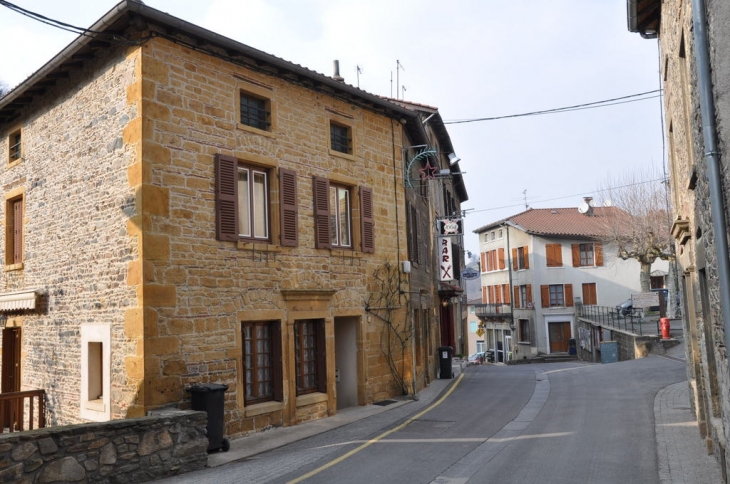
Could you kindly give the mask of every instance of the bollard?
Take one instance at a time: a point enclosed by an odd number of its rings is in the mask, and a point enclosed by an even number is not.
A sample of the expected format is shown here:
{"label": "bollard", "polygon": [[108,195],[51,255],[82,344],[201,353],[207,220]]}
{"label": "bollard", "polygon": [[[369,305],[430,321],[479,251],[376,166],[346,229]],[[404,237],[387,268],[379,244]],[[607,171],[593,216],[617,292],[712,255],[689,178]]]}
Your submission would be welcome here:
{"label": "bollard", "polygon": [[663,317],[665,318],[660,318],[660,330],[662,334],[662,339],[667,339],[671,338],[670,331],[670,322],[669,318]]}

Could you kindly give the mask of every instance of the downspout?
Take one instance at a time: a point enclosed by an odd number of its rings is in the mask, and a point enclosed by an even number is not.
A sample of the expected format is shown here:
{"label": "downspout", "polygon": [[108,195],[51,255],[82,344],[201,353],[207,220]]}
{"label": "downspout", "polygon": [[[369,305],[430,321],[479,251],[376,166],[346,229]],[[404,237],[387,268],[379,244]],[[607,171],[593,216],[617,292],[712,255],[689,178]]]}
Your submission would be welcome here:
{"label": "downspout", "polygon": [[509,224],[503,224],[506,230],[507,248],[507,252],[506,256],[508,265],[508,274],[510,297],[512,303],[510,306],[510,312],[511,322],[510,327],[515,326],[514,313],[514,307],[515,303],[514,298],[513,284],[512,273],[512,261],[510,257],[511,253],[510,247],[509,228]]}
{"label": "downspout", "polygon": [[723,325],[724,329],[724,342],[726,349],[730,347],[730,282],[730,261],[728,255],[728,240],[725,223],[724,204],[720,164],[716,131],[716,119],[715,108],[712,90],[711,69],[707,30],[707,22],[706,9],[704,0],[692,0],[693,23],[698,79],[698,88],[706,163],[710,198],[712,223],[715,241],[718,269],[720,299]]}

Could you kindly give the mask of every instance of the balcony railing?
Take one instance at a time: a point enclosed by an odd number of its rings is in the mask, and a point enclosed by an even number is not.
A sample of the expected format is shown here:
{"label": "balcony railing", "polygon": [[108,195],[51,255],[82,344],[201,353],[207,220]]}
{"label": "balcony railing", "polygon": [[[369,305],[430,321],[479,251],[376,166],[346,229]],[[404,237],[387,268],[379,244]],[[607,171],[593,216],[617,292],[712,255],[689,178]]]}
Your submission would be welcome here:
{"label": "balcony railing", "polygon": [[31,390],[28,391],[0,393],[0,433],[5,433],[36,429],[45,427],[45,390]]}
{"label": "balcony railing", "polygon": [[581,318],[603,326],[607,326],[637,335],[654,335],[659,334],[659,324],[658,317],[650,317],[646,316],[641,308],[637,308],[626,311],[623,311],[614,307],[609,307],[588,305],[578,306],[578,314]]}
{"label": "balcony railing", "polygon": [[510,304],[497,304],[491,303],[489,304],[479,304],[475,305],[475,312],[476,316],[480,318],[495,317],[499,317],[510,316],[512,308]]}

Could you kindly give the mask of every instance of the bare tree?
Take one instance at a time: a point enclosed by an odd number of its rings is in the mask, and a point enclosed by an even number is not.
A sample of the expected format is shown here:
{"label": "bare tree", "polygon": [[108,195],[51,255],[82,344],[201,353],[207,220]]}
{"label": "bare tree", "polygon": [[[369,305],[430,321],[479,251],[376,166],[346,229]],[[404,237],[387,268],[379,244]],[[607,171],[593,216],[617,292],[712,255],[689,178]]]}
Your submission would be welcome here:
{"label": "bare tree", "polygon": [[670,261],[673,257],[671,233],[671,222],[668,191],[668,185],[665,181],[664,176],[651,169],[639,170],[609,179],[604,187],[599,187],[599,192],[603,194],[603,204],[615,206],[622,210],[612,210],[607,218],[606,241],[617,245],[617,256],[624,260],[634,259],[639,262],[641,268],[640,277],[641,291],[646,292],[650,291],[651,266],[658,259]]}
{"label": "bare tree", "polygon": [[0,80],[0,98],[2,97],[10,91],[9,87],[8,86],[5,82]]}

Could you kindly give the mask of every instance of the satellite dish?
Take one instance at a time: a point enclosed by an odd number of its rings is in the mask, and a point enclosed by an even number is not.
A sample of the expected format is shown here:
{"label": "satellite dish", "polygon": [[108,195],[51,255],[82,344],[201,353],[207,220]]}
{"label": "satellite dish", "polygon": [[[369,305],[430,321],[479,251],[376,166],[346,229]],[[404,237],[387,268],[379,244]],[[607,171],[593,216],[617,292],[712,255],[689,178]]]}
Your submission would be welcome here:
{"label": "satellite dish", "polygon": [[587,202],[583,202],[578,208],[578,211],[582,214],[583,214],[587,213],[590,208],[590,206]]}
{"label": "satellite dish", "polygon": [[612,201],[610,199],[606,199],[605,201],[604,199],[603,205],[604,207],[608,207],[612,206]]}

